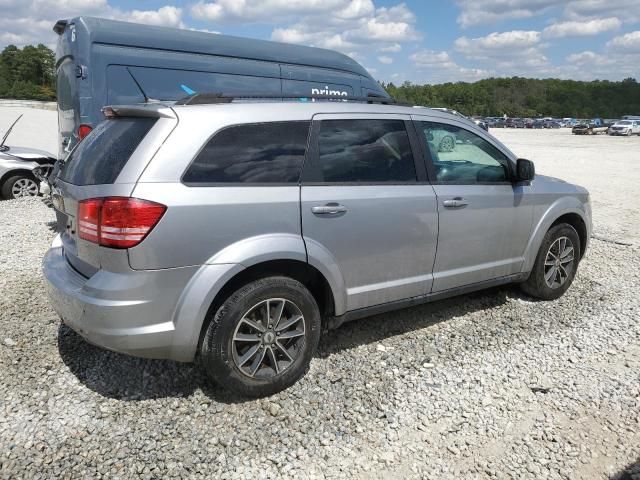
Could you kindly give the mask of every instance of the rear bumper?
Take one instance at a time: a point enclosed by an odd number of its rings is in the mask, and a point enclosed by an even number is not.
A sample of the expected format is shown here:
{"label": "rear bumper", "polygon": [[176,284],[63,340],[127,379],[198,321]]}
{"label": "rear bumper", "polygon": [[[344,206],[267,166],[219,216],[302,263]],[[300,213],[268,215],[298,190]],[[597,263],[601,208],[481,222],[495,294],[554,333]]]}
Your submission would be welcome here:
{"label": "rear bumper", "polygon": [[82,276],[72,268],[64,256],[63,247],[55,241],[53,246],[46,254],[43,261],[43,270],[51,303],[63,322],[91,343],[107,349],[140,357],[169,359],[181,361],[191,361],[194,356],[175,344],[175,327],[173,316],[179,297],[197,268],[190,267],[151,271],[131,271],[124,273],[117,273],[100,270],[90,278]]}

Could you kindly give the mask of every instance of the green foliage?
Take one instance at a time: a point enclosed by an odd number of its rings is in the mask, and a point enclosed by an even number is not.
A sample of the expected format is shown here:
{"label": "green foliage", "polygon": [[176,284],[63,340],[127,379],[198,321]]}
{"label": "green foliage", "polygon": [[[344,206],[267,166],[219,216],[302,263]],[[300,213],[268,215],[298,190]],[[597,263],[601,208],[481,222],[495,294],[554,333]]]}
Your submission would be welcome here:
{"label": "green foliage", "polygon": [[34,47],[30,45],[20,49],[13,45],[6,46],[0,54],[0,98],[7,98],[41,100],[55,100],[55,56],[53,51],[44,45],[40,44]]}
{"label": "green foliage", "polygon": [[471,83],[462,82],[433,85],[415,85],[408,82],[398,87],[393,84],[383,85],[394,98],[413,104],[434,107],[445,107],[455,109],[466,115],[528,117],[542,116],[584,118],[600,117],[605,118],[617,118],[627,114],[640,115],[640,86],[634,78],[627,78],[620,82],[598,81],[587,82],[555,79],[530,79],[518,77],[510,78],[491,78]]}

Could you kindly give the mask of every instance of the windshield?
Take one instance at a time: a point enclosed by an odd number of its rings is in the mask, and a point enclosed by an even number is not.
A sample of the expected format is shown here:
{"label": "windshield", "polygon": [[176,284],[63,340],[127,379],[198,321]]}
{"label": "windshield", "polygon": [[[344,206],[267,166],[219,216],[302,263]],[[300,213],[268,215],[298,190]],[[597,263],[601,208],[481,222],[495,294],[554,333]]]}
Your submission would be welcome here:
{"label": "windshield", "polygon": [[631,122],[629,121],[621,121],[616,124],[620,125],[631,125]]}

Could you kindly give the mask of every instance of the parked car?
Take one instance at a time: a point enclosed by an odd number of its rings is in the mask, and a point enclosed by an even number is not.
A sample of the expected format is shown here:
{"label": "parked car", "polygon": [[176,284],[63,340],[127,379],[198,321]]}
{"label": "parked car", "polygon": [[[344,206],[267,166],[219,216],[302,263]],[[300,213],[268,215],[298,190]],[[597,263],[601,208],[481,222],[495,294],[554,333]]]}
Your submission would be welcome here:
{"label": "parked car", "polygon": [[599,118],[597,118],[587,121],[581,121],[572,127],[572,134],[585,134],[592,135],[600,133],[607,133],[609,127]]}
{"label": "parked car", "polygon": [[[297,381],[307,369],[324,327],[333,328],[347,321],[497,285],[520,281],[526,293],[545,300],[559,298],[571,285],[591,235],[591,210],[586,189],[534,173],[534,163],[517,157],[500,142],[470,121],[438,110],[359,102],[233,102],[204,105],[196,97],[181,104],[106,108],[108,119],[97,126],[66,159],[52,188],[60,233],[42,262],[52,304],[65,323],[92,344],[138,356],[200,362],[217,383],[242,395],[263,396],[282,390]],[[432,141],[444,131],[456,134],[456,150],[442,152]]]}
{"label": "parked car", "polygon": [[489,125],[487,121],[483,119],[478,117],[475,117],[471,119],[474,123],[484,130],[487,131],[489,130]]}
{"label": "parked car", "polygon": [[622,120],[613,124],[608,130],[608,135],[623,135],[630,136],[634,134],[640,135],[640,120]]}
{"label": "parked car", "polygon": [[548,129],[556,129],[561,128],[562,125],[558,122],[553,120],[546,120],[548,121],[544,121],[542,127]]}
{"label": "parked car", "polygon": [[13,128],[23,116],[21,114],[13,123],[4,135],[0,144],[0,197],[6,199],[12,199],[29,196],[38,196],[40,188],[40,181],[34,173],[36,169],[40,171],[50,171],[56,160],[53,155],[47,152],[31,148],[10,146],[5,144]]}
{"label": "parked car", "polygon": [[505,123],[506,128],[525,128],[525,120],[520,118],[508,118]]}

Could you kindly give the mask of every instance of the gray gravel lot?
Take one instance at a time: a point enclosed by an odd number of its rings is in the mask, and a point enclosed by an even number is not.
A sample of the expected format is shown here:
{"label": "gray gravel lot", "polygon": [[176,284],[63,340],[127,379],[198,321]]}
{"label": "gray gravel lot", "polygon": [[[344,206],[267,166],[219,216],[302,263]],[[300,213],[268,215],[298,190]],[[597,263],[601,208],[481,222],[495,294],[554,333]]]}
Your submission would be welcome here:
{"label": "gray gravel lot", "polygon": [[[495,289],[351,323],[326,335],[306,377],[292,388],[269,399],[242,401],[209,384],[202,371],[193,365],[137,359],[95,348],[61,325],[46,300],[39,262],[53,237],[53,212],[36,199],[0,201],[0,476],[4,478],[100,477],[303,478],[607,478],[640,460],[640,248],[594,239],[573,286],[563,298],[553,302],[532,301],[513,287]],[[636,166],[597,195],[595,219],[611,217],[595,226],[599,239],[633,239],[639,226],[605,208],[616,196],[632,194],[636,212],[640,202],[640,175]],[[511,132],[498,134],[520,155],[540,161],[538,170],[552,175],[555,165],[544,135],[558,132]],[[581,176],[595,184],[602,177],[600,149],[586,149],[576,164]],[[627,145],[616,159],[629,162]],[[630,160],[640,163],[639,147]],[[601,138],[597,142],[625,140]]]}

